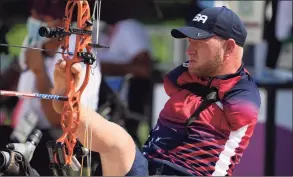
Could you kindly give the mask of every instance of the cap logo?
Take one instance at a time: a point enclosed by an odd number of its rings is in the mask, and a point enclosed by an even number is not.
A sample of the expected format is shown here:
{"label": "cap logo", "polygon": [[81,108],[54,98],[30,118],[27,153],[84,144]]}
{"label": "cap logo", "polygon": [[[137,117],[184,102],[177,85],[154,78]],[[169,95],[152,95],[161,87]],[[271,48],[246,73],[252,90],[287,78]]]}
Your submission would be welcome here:
{"label": "cap logo", "polygon": [[199,14],[197,14],[193,19],[192,21],[198,22],[202,22],[204,24],[208,18],[208,16]]}

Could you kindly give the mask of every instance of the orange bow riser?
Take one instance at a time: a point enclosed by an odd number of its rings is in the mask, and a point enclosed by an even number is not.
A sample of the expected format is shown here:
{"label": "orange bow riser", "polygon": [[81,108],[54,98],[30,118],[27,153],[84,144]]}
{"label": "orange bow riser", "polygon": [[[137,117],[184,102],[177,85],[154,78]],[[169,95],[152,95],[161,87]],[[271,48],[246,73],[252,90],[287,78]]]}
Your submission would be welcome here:
{"label": "orange bow riser", "polygon": [[[62,52],[62,57],[66,62],[66,69],[67,89],[66,94],[67,100],[65,100],[61,116],[61,124],[63,132],[62,136],[55,142],[48,142],[47,145],[49,153],[51,166],[52,164],[53,174],[58,175],[57,169],[63,168],[72,167],[74,156],[78,153],[83,156],[85,151],[80,149],[82,147],[76,147],[77,139],[76,133],[80,120],[80,108],[81,96],[89,81],[90,75],[91,65],[95,62],[96,58],[91,51],[93,47],[104,47],[98,44],[92,44],[92,29],[93,23],[91,17],[88,1],[82,0],[68,0],[65,11],[64,23],[62,28],[59,27],[55,28],[41,27],[39,31],[40,35],[48,38],[56,37],[63,41],[61,46]],[[74,79],[71,70],[72,65],[82,62],[86,65],[86,71],[84,81],[77,91],[74,85]],[[75,48],[73,52],[68,50],[70,45],[75,45],[69,43],[69,37],[73,34],[77,35],[76,36]],[[77,13],[76,28],[72,28],[72,17],[75,10]],[[66,169],[60,173],[66,174]]]}
{"label": "orange bow riser", "polygon": [[[66,144],[67,151],[65,156],[66,164],[70,164],[73,154],[74,148],[76,144],[76,132],[79,124],[80,116],[80,103],[81,95],[88,83],[90,75],[90,64],[93,62],[88,60],[94,60],[94,57],[91,53],[91,47],[88,45],[91,41],[91,33],[92,23],[90,23],[90,10],[89,5],[87,1],[82,1],[78,0],[72,1],[72,0],[67,2],[64,21],[64,28],[65,32],[71,32],[71,33],[75,30],[76,37],[75,50],[73,53],[73,57],[67,54],[63,54],[63,58],[66,62],[66,72],[68,89],[66,95],[69,99],[64,104],[61,120],[61,124],[63,131],[63,135],[56,141],[58,142]],[[84,61],[86,65],[86,74],[83,82],[80,88],[76,91],[74,87],[74,82],[73,77],[71,71],[71,66],[76,63]],[[77,6],[77,29],[70,29],[72,18],[73,11]],[[69,35],[66,35],[63,40],[62,49],[64,53],[68,52],[69,46]],[[83,51],[86,49],[86,52]]]}

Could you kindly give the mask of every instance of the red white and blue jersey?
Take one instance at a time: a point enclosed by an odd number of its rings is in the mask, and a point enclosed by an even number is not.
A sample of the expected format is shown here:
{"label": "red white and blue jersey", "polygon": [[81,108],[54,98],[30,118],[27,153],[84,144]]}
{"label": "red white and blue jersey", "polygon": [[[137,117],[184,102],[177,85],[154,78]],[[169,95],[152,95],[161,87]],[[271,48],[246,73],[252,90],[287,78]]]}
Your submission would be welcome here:
{"label": "red white and blue jersey", "polygon": [[[170,96],[159,116],[157,123],[143,148],[143,153],[149,161],[150,167],[164,165],[183,172],[179,174],[202,176],[220,176],[231,175],[236,164],[240,162],[240,159],[248,145],[255,126],[257,122],[258,112],[260,105],[260,95],[257,87],[252,78],[242,65],[236,73],[231,75],[219,76],[211,78],[201,78],[193,75],[188,72],[188,67],[180,66],[168,73],[164,80],[164,85],[166,93]],[[190,136],[186,136],[184,126],[186,122],[202,102],[203,98],[197,95],[195,91],[181,88],[185,84],[191,84],[189,83],[199,84],[207,88],[212,87],[218,88],[218,93],[220,101],[214,103],[200,113],[200,117],[189,126]],[[162,175],[173,175],[163,172]],[[150,171],[151,175],[156,172]]]}

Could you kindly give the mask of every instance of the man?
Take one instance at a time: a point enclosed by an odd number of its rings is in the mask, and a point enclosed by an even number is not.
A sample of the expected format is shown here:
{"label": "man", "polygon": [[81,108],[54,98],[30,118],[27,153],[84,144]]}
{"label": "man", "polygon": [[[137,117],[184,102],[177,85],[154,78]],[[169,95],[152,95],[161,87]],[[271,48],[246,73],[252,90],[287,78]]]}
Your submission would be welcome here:
{"label": "man", "polygon": [[[25,92],[29,92],[50,93],[52,86],[51,76],[53,71],[55,51],[60,47],[61,42],[56,39],[52,39],[42,38],[38,33],[38,29],[42,26],[54,27],[62,24],[62,14],[65,4],[63,3],[53,1],[50,3],[47,0],[33,1],[33,5],[31,10],[31,14],[27,21],[27,35],[24,40],[22,46],[37,47],[54,51],[52,52],[43,52],[39,50],[27,49],[22,49],[19,58],[19,63],[23,71],[21,74],[18,85],[18,91]],[[57,116],[58,116],[51,106],[52,102],[49,100],[27,99],[20,99],[15,116],[18,123],[16,129],[23,126],[21,122],[25,122],[26,118],[29,114],[31,118],[39,128],[44,129],[50,128],[51,126],[56,127],[60,121]],[[25,132],[19,133],[16,130],[12,135],[13,138],[21,142],[26,140],[26,135],[30,134],[30,129],[34,129],[34,124],[30,127],[26,126],[27,128],[26,134]],[[54,13],[48,11],[54,7]],[[19,135],[24,135],[23,137]]]}
{"label": "man", "polygon": [[[235,166],[239,161],[248,144],[257,121],[258,110],[260,105],[260,98],[258,90],[250,75],[245,70],[242,63],[243,47],[247,33],[239,17],[226,7],[216,7],[203,10],[190,22],[189,26],[172,30],[172,36],[176,38],[188,38],[189,44],[187,51],[190,60],[172,71],[166,76],[164,84],[166,92],[170,97],[160,114],[159,119],[143,149],[144,159],[138,150],[130,136],[120,127],[104,119],[94,111],[86,112],[86,107],[82,106],[81,111],[81,122],[77,134],[82,140],[87,117],[92,117],[96,122],[92,125],[94,142],[92,147],[93,151],[100,152],[101,158],[103,175],[133,175],[137,176],[150,175],[181,175],[220,176],[231,175]],[[54,93],[60,95],[65,94],[66,87],[64,83],[65,77],[65,62],[60,60],[55,69],[55,84]],[[76,84],[79,82],[80,65],[76,65],[72,68]],[[53,101],[54,109],[60,113],[62,109],[62,101]],[[210,98],[215,98],[212,102]]]}
{"label": "man", "polygon": [[[157,124],[153,130],[152,134],[143,150],[150,163],[150,173],[167,175],[176,169],[176,175],[202,175],[200,176],[213,175],[220,176],[231,175],[234,168],[239,161],[248,144],[253,132],[255,126],[257,122],[258,110],[260,106],[260,98],[258,89],[252,78],[247,72],[242,64],[243,48],[246,39],[247,33],[243,23],[237,15],[225,7],[214,7],[205,9],[194,17],[187,27],[172,30],[171,33],[174,38],[188,38],[189,44],[187,51],[189,61],[170,72],[165,78],[164,84],[166,92],[170,97],[161,113]],[[206,96],[214,90],[217,91],[218,98],[209,106],[203,109],[208,102]],[[200,113],[195,116],[197,118],[190,124],[185,125],[194,115],[198,109],[201,109]],[[186,137],[186,132],[190,133]]]}

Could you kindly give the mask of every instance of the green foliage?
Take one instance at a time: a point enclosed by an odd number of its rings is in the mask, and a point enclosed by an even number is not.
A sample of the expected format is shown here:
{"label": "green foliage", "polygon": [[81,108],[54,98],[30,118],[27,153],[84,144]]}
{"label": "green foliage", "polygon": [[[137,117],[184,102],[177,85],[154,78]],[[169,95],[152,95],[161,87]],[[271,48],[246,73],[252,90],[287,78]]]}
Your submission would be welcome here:
{"label": "green foliage", "polygon": [[[27,31],[26,24],[17,24],[13,26],[7,34],[6,36],[8,44],[18,45],[21,46],[27,33]],[[10,56],[19,56],[21,49],[22,48],[10,47],[9,48]]]}

